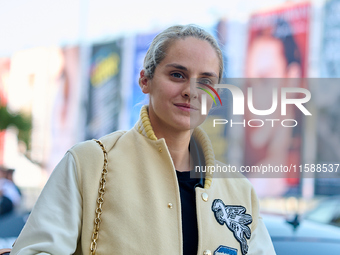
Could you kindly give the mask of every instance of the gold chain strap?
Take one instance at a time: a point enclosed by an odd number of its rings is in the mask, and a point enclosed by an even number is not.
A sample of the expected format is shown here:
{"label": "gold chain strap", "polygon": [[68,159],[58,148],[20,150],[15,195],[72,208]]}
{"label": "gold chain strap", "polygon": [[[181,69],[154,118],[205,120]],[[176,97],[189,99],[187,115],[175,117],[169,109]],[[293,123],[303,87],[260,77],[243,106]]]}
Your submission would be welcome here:
{"label": "gold chain strap", "polygon": [[104,200],[105,188],[106,180],[106,176],[108,172],[107,168],[108,162],[107,156],[107,152],[104,146],[101,141],[93,139],[96,143],[97,142],[103,151],[104,157],[104,163],[101,175],[100,183],[98,191],[97,205],[98,205],[95,212],[96,214],[94,222],[94,228],[92,236],[92,241],[90,247],[91,255],[96,255],[97,243],[99,236],[99,229],[101,221],[102,207]]}

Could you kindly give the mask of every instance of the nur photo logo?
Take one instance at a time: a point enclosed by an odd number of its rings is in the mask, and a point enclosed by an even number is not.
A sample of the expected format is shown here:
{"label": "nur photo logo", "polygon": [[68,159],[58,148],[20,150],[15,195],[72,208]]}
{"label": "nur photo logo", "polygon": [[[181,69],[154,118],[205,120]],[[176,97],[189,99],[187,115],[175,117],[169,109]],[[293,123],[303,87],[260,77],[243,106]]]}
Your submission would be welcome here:
{"label": "nur photo logo", "polygon": [[[271,97],[267,94],[266,98],[260,98],[260,101],[266,101],[271,100],[271,106],[265,109],[259,109],[254,106],[256,88],[249,87],[248,86],[246,96],[240,87],[229,84],[217,84],[213,87],[203,83],[199,83],[209,88],[196,87],[204,91],[213,98],[215,105],[217,105],[213,94],[207,89],[210,89],[217,96],[222,106],[222,102],[219,94],[217,93],[216,89],[227,89],[231,92],[232,100],[232,115],[245,115],[245,107],[247,107],[249,112],[254,116],[259,116],[260,119],[251,119],[246,121],[245,119],[241,122],[236,122],[231,119],[230,121],[223,119],[215,119],[213,124],[214,128],[217,124],[225,124],[230,123],[231,127],[236,124],[246,126],[246,124],[251,127],[262,127],[266,122],[271,123],[272,127],[274,127],[274,123],[281,122],[281,125],[285,127],[294,127],[298,125],[297,119],[282,119],[277,116],[287,116],[287,109],[288,105],[293,105],[298,109],[306,116],[310,116],[312,115],[304,105],[310,101],[311,97],[310,91],[301,87],[268,87],[267,91]],[[201,115],[207,115],[207,98],[205,92],[201,98]],[[281,114],[275,114],[276,118],[270,118],[266,119],[260,116],[267,116],[271,115],[279,109]]]}
{"label": "nur photo logo", "polygon": [[[206,94],[202,94],[201,103],[201,113],[202,115],[206,115],[207,113],[207,101]],[[198,84],[205,86],[210,89],[210,90],[214,92],[214,93],[217,97],[218,98],[221,105],[222,107],[222,102],[220,97],[217,91],[210,85],[204,83],[198,82]],[[215,104],[216,106],[217,104],[215,98],[212,93],[208,90],[204,88],[200,87],[195,87],[202,90],[206,92],[213,100]]]}

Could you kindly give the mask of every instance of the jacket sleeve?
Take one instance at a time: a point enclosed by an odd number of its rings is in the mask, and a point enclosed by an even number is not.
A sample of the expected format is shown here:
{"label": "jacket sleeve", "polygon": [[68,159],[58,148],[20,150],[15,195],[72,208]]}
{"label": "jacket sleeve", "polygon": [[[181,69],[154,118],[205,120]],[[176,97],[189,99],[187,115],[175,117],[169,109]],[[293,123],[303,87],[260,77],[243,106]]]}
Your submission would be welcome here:
{"label": "jacket sleeve", "polygon": [[82,197],[79,190],[76,164],[72,154],[68,152],[54,170],[45,186],[34,207],[30,215],[26,224],[18,238],[10,254],[28,255],[33,254],[72,254],[76,251],[77,244],[81,231],[82,205]]}
{"label": "jacket sleeve", "polygon": [[250,241],[249,246],[249,251],[248,255],[276,255],[271,239],[261,217],[259,217],[256,229],[252,232]]}

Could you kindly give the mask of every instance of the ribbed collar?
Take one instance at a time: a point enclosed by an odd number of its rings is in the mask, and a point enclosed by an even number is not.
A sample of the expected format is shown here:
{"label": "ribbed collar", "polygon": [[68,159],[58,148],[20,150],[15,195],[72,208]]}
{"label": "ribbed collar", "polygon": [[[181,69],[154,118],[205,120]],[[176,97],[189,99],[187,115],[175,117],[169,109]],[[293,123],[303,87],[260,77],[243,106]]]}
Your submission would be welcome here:
{"label": "ribbed collar", "polygon": [[[211,185],[212,181],[212,173],[209,166],[215,166],[215,158],[211,142],[209,138],[205,132],[199,127],[194,129],[193,135],[195,139],[202,149],[207,167],[207,171],[205,177],[204,189],[209,189]],[[148,113],[148,106],[144,105],[141,110],[140,115],[140,120],[136,123],[135,128],[139,133],[149,139],[154,140],[158,140],[152,128]]]}

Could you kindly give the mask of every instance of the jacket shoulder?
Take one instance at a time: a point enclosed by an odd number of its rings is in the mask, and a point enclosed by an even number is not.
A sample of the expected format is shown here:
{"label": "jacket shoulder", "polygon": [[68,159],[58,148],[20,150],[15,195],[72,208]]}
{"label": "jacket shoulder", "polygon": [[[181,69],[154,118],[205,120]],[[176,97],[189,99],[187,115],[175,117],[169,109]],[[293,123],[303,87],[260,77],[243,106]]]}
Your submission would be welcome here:
{"label": "jacket shoulder", "polygon": [[[86,155],[94,153],[96,151],[102,152],[101,148],[98,145],[95,141],[96,140],[86,140],[88,141],[81,142],[75,145],[69,150],[72,154],[76,154],[77,156],[82,155]],[[108,151],[112,149],[117,141],[122,135],[126,133],[126,131],[118,131],[111,133],[100,138],[99,140],[103,143],[106,150]]]}
{"label": "jacket shoulder", "polygon": [[[93,171],[97,169],[101,170],[103,165],[104,157],[103,152],[101,148],[95,140],[86,140],[88,141],[81,142],[73,146],[73,147],[67,151],[71,153],[75,161],[77,172],[78,178],[80,183],[83,183],[84,179],[84,172],[88,176],[96,175],[99,171]],[[108,152],[112,149],[120,137],[126,133],[126,131],[117,131],[102,137],[99,140],[103,143],[106,150]]]}
{"label": "jacket shoulder", "polygon": [[113,148],[116,143],[120,138],[122,136],[128,132],[126,131],[119,130],[119,131],[114,132],[104,136],[99,139],[104,145],[107,151],[109,151]]}

